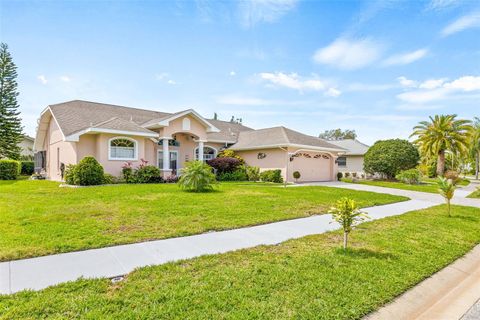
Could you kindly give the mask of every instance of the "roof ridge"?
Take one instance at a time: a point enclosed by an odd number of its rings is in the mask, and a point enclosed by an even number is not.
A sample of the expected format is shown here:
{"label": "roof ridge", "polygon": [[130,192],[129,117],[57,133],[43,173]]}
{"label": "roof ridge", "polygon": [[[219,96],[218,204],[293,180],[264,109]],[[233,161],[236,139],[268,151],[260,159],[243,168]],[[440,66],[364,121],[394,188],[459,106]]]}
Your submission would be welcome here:
{"label": "roof ridge", "polygon": [[94,124],[92,122],[91,127],[95,127],[96,126],[105,124],[115,119],[118,119],[118,117],[114,116],[116,117],[113,117],[104,121],[99,122]]}
{"label": "roof ridge", "polygon": [[151,112],[159,113],[167,115],[169,115],[174,114],[169,112],[164,112],[155,110],[142,108],[132,107],[122,105],[118,105],[109,103],[98,102],[86,100],[76,99],[73,100],[71,100],[59,103],[48,105],[49,107],[54,106],[66,104],[73,102],[82,102],[94,104],[99,105],[103,105],[120,108],[137,110]]}
{"label": "roof ridge", "polygon": [[284,137],[287,142],[287,143],[291,143],[291,142],[286,132],[286,130],[287,128],[283,126],[280,126],[281,132],[282,132]]}

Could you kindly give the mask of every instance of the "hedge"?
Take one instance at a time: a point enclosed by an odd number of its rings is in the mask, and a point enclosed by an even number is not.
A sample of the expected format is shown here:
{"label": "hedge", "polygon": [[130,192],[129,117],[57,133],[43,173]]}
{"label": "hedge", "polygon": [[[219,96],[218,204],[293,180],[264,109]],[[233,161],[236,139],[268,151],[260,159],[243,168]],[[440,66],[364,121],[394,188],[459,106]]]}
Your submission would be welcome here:
{"label": "hedge", "polygon": [[0,160],[0,180],[16,180],[20,174],[21,170],[21,166],[19,161],[13,160]]}
{"label": "hedge", "polygon": [[267,170],[260,173],[260,179],[265,182],[269,182],[282,183],[283,181],[280,168],[275,170]]}
{"label": "hedge", "polygon": [[34,162],[32,161],[21,161],[21,174],[24,175],[32,175],[34,172]]}

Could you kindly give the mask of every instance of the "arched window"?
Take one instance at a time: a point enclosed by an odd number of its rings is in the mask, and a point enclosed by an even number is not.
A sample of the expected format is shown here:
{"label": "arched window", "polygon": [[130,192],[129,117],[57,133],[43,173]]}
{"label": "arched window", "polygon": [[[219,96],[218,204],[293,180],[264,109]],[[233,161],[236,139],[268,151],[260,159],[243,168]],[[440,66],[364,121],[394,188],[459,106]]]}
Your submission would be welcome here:
{"label": "arched window", "polygon": [[[207,146],[204,146],[204,159],[205,161],[213,159],[217,156],[217,151],[215,148]],[[199,160],[198,158],[199,154],[198,156],[199,151],[197,146],[195,149],[195,160]]]}
{"label": "arched window", "polygon": [[133,139],[125,137],[116,137],[109,140],[109,160],[137,160],[137,142]]}

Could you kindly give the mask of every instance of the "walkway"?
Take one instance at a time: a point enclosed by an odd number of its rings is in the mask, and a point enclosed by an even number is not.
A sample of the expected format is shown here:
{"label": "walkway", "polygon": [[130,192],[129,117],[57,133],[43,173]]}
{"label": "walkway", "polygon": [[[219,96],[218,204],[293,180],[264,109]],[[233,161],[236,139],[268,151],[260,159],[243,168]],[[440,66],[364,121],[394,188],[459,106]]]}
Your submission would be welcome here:
{"label": "walkway", "polygon": [[[53,285],[82,278],[114,277],[127,274],[137,268],[152,265],[158,265],[173,261],[192,258],[207,254],[214,254],[263,245],[277,244],[292,239],[314,234],[319,234],[336,229],[340,226],[332,223],[331,215],[326,214],[250,227],[218,232],[214,232],[185,237],[153,241],[75,252],[47,256],[0,263],[0,293],[8,294],[27,289],[39,290]],[[434,201],[411,200],[392,204],[367,208],[363,209],[374,219],[378,219],[428,207],[439,203]]]}

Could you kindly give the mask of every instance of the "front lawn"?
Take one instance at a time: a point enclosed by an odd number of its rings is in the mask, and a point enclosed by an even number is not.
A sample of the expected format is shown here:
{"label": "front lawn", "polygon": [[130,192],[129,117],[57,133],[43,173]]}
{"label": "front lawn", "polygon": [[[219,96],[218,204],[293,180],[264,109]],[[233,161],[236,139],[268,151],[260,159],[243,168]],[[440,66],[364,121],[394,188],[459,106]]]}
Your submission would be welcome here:
{"label": "front lawn", "polygon": [[39,292],[24,292],[9,296],[0,296],[0,313],[4,319],[38,318],[143,319],[358,319],[375,310],[395,297],[463,255],[480,242],[480,209],[453,206],[453,217],[448,218],[445,205],[362,224],[351,236],[352,249],[345,254],[340,248],[342,239],[340,231],[301,238],[273,246],[264,246],[218,255],[214,255],[158,266],[142,268],[130,274],[122,281],[114,284],[108,279],[81,280],[49,288]]}
{"label": "front lawn", "polygon": [[121,185],[80,188],[58,188],[59,183],[48,181],[0,181],[0,261],[113,245],[202,233],[211,230],[221,230],[325,213],[335,200],[347,196],[357,200],[364,207],[401,201],[407,199],[389,195],[321,187],[284,188],[277,185],[228,183],[220,184],[217,192],[203,193],[189,193],[181,191],[177,185],[167,184],[145,185]]}
{"label": "front lawn", "polygon": [[[353,183],[369,185],[383,187],[407,190],[424,192],[433,193],[438,193],[438,186],[436,180],[428,178],[422,180],[421,184],[413,184],[413,185],[400,182],[393,181],[371,180],[359,180]],[[462,179],[458,185],[461,186],[466,186],[470,183],[468,179]]]}
{"label": "front lawn", "polygon": [[470,194],[470,195],[467,196],[470,198],[480,198],[480,188],[478,189]]}

